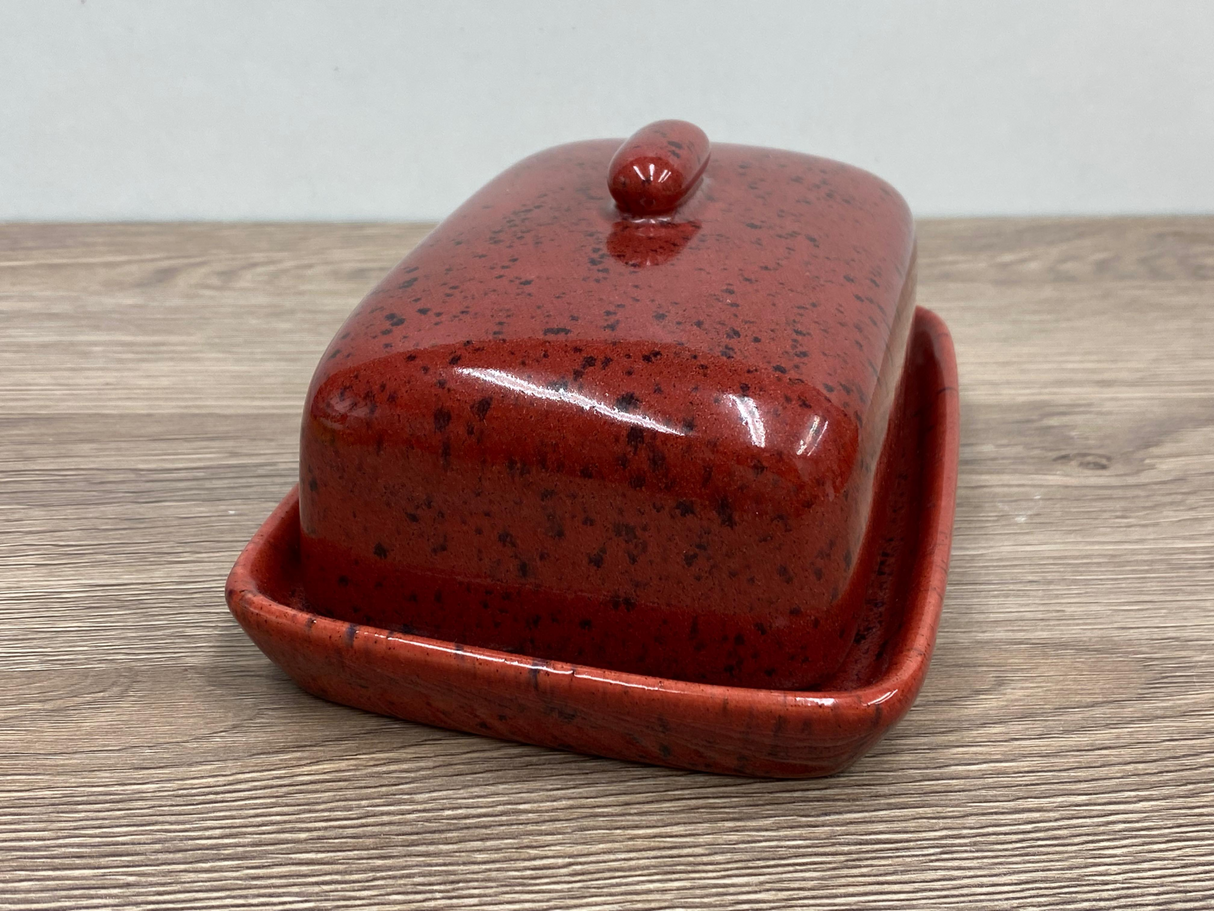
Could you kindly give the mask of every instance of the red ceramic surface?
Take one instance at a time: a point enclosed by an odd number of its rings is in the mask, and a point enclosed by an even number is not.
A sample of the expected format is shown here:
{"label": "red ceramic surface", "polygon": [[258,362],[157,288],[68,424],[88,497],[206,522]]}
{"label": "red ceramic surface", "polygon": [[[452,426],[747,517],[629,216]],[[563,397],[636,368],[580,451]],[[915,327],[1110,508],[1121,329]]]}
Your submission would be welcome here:
{"label": "red ceramic surface", "polygon": [[903,369],[913,305],[915,255],[912,217],[898,194],[873,175],[845,165],[796,153],[710,143],[693,125],[664,120],[626,140],[573,143],[531,156],[490,183],[434,231],[355,310],[325,353],[310,388],[301,439],[301,574],[309,604],[326,616],[383,629],[555,661],[699,683],[794,689],[818,687],[837,673],[855,638],[882,547],[873,517],[883,514],[895,471],[885,433]]}
{"label": "red ceramic surface", "polygon": [[955,360],[948,332],[937,316],[920,308],[915,314],[899,401],[890,424],[889,484],[871,523],[877,555],[868,575],[854,633],[839,668],[814,691],[709,685],[503,652],[352,622],[318,608],[307,599],[296,491],[292,491],[245,548],[229,578],[227,596],[232,612],[256,644],[305,689],[321,697],[376,712],[450,728],[606,756],[712,772],[781,777],[817,776],[840,771],[864,753],[910,708],[925,676],[933,647],[947,575],[956,482],[959,420]]}

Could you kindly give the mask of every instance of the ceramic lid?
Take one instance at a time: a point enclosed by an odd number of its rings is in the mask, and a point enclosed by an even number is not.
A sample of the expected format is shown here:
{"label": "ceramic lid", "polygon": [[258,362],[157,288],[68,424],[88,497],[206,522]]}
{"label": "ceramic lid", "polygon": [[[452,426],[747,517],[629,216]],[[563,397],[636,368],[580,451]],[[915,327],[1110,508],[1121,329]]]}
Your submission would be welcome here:
{"label": "ceramic lid", "polygon": [[[848,636],[849,602],[860,590],[874,477],[904,358],[914,284],[914,223],[902,198],[882,180],[849,165],[788,151],[715,144],[691,124],[663,120],[629,139],[576,142],[533,155],[496,178],[435,229],[356,309],[328,348],[313,378],[304,425],[301,474],[304,547],[315,546],[318,564],[367,560],[373,572],[394,565],[390,587],[426,587],[416,580],[462,580],[466,595],[448,593],[433,623],[452,622],[476,585],[547,598],[559,614],[565,598],[648,606],[655,619],[732,616],[789,631],[779,648],[802,648],[827,673],[832,649],[805,641]],[[748,683],[764,660],[725,651],[706,678]],[[317,598],[341,600],[336,574],[316,571]],[[538,648],[534,629],[513,645],[480,631],[495,648]],[[648,646],[628,660],[635,669],[655,666]],[[812,619],[821,633],[793,635]]]}

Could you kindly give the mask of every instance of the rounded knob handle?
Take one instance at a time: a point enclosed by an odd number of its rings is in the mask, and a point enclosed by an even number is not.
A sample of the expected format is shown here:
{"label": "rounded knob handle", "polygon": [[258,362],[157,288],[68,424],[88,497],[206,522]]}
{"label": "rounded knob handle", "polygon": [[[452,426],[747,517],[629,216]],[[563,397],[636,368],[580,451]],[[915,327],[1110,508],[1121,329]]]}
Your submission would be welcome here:
{"label": "rounded knob handle", "polygon": [[609,189],[622,213],[635,217],[669,215],[693,193],[702,178],[710,156],[710,143],[705,133],[691,123],[677,120],[661,120],[643,127],[621,145],[610,162],[608,178]]}

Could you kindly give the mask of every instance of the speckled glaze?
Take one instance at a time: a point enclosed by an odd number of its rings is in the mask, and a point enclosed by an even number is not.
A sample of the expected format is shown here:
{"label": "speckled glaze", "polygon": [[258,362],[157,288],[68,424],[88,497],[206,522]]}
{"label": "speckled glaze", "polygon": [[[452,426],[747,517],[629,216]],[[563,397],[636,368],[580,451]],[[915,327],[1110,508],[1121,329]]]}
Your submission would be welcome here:
{"label": "speckled glaze", "polygon": [[926,674],[935,639],[947,575],[956,484],[959,416],[955,359],[947,330],[936,315],[916,310],[898,406],[889,427],[888,489],[871,521],[878,557],[862,600],[856,632],[838,669],[814,691],[709,685],[507,653],[354,622],[316,610],[305,595],[298,493],[292,491],[245,548],[228,579],[227,597],[231,611],[258,646],[309,692],[336,702],[443,727],[611,757],[712,772],[773,777],[806,777],[837,773],[866,752],[911,706]]}
{"label": "speckled glaze", "polygon": [[914,299],[913,220],[898,193],[870,174],[836,162],[788,152],[710,143],[690,124],[664,120],[627,139],[576,143],[535,154],[492,181],[434,231],[356,309],[325,353],[309,391],[301,438],[300,573],[308,604],[320,615],[387,631],[618,672],[724,686],[805,689],[832,679],[855,642],[882,547],[873,517],[884,514],[893,482],[886,428],[903,372]]}

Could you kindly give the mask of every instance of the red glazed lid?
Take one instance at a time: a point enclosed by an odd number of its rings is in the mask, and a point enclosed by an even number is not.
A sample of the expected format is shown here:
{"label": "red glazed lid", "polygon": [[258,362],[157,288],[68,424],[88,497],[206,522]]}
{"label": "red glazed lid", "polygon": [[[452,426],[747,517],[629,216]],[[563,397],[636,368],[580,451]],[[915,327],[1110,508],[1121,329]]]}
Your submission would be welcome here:
{"label": "red glazed lid", "polygon": [[881,454],[903,367],[914,289],[914,225],[903,199],[883,181],[847,165],[796,153],[709,142],[701,130],[680,121],[661,121],[627,139],[578,142],[536,154],[497,177],[438,227],[355,310],[325,353],[310,388],[301,445],[301,541],[307,597],[316,609],[340,618],[535,656],[668,677],[749,686],[806,687],[832,673],[850,644],[863,591],[876,568],[878,544],[867,528],[886,483]]}

